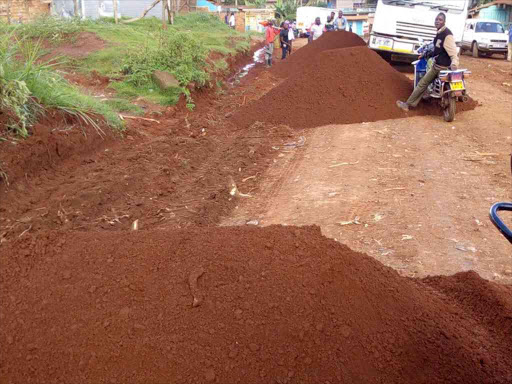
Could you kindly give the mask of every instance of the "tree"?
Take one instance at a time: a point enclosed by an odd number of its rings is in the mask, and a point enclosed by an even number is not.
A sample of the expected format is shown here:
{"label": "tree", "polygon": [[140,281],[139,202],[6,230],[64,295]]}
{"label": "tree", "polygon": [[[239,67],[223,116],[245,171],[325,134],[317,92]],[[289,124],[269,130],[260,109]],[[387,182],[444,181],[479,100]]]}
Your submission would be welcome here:
{"label": "tree", "polygon": [[285,20],[295,20],[296,18],[296,12],[299,5],[299,3],[294,0],[277,0],[276,4],[274,5],[276,12],[279,16],[280,19]]}
{"label": "tree", "polygon": [[261,8],[265,8],[266,2],[266,0],[255,0],[249,1],[251,0],[245,0],[245,5],[250,6],[254,6],[254,7],[259,9]]}

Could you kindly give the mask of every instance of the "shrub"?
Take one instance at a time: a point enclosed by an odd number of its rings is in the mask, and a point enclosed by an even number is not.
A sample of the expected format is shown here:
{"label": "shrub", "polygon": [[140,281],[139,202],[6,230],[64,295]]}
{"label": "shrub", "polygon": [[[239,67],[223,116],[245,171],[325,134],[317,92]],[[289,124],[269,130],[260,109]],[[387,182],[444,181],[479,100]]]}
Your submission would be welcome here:
{"label": "shrub", "polygon": [[151,75],[156,70],[168,71],[174,75],[187,95],[188,94],[185,88],[188,84],[192,83],[200,87],[205,85],[209,79],[209,75],[206,71],[207,65],[207,58],[208,52],[205,46],[198,40],[191,37],[186,33],[178,32],[172,35],[162,35],[160,43],[158,47],[148,47],[138,52],[130,53],[122,69],[123,73],[127,75],[126,81],[134,85],[141,86],[145,85],[151,82]]}
{"label": "shrub", "polygon": [[85,21],[83,21],[79,18],[66,19],[50,16],[42,16],[30,23],[20,25],[15,28],[18,36],[29,39],[36,38],[41,38],[53,41],[60,41],[63,37],[78,33],[83,30]]}

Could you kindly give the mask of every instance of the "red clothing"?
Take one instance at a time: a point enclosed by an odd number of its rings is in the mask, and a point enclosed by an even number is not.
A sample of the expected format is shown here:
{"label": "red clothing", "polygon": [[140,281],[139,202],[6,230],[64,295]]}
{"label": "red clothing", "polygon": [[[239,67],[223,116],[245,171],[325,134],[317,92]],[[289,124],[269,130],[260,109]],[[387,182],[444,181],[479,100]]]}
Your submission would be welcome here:
{"label": "red clothing", "polygon": [[268,44],[272,43],[280,32],[281,31],[277,28],[271,26],[267,26],[265,30],[266,42]]}

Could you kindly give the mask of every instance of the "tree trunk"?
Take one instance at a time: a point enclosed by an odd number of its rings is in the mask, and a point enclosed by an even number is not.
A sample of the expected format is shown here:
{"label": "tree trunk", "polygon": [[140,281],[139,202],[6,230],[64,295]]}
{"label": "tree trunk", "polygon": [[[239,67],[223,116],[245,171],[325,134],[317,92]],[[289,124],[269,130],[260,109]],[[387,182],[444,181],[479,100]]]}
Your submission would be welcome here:
{"label": "tree trunk", "polygon": [[168,20],[169,24],[173,25],[174,23],[173,12],[172,14],[171,7],[171,0],[167,0],[167,4],[166,7],[168,16]]}
{"label": "tree trunk", "polygon": [[74,0],[74,17],[80,17],[79,2],[79,0]]}
{"label": "tree trunk", "polygon": [[166,7],[167,1],[165,0],[161,0],[162,14],[162,27],[163,29],[167,29],[166,18]]}
{"label": "tree trunk", "polygon": [[118,24],[118,4],[117,0],[113,0],[113,8],[114,14],[115,24]]}
{"label": "tree trunk", "polygon": [[145,17],[148,12],[158,4],[161,0],[156,0],[147,8],[146,8],[142,15],[142,16],[134,18],[124,21],[121,22],[125,23],[129,23],[137,21]]}

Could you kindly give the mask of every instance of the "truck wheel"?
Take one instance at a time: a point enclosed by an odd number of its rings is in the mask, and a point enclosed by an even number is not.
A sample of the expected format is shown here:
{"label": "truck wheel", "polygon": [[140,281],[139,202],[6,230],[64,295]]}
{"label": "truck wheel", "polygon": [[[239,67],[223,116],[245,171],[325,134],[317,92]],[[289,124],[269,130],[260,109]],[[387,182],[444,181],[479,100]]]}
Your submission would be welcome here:
{"label": "truck wheel", "polygon": [[447,99],[445,104],[443,114],[444,112],[444,120],[447,122],[451,122],[454,120],[456,112],[456,99],[455,97],[447,96]]}
{"label": "truck wheel", "polygon": [[478,46],[476,42],[474,42],[472,46],[472,56],[476,58],[481,57],[481,55],[478,49]]}

